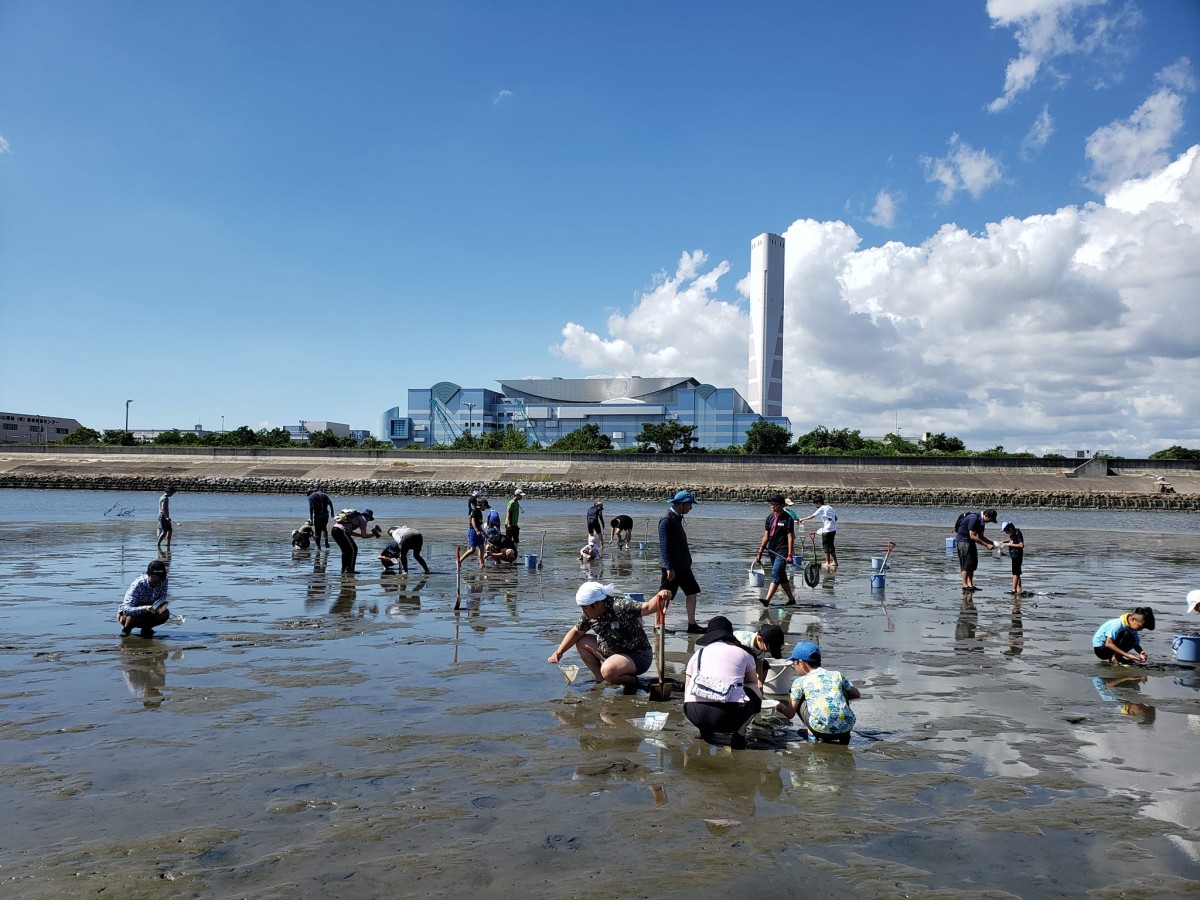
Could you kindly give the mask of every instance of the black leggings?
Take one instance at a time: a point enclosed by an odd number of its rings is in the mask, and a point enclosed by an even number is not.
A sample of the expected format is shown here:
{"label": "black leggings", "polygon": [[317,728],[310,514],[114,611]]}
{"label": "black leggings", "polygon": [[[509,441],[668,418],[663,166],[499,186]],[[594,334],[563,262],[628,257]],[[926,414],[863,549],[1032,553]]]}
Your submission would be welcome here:
{"label": "black leggings", "polygon": [[746,690],[747,703],[700,701],[685,702],[684,711],[686,718],[699,730],[701,737],[707,738],[715,733],[737,733],[754,716],[761,710],[762,700],[754,691]]}
{"label": "black leggings", "polygon": [[421,565],[422,569],[428,574],[429,568],[421,554],[423,546],[423,536],[419,534],[413,534],[405,537],[403,541],[399,543],[401,568],[403,572],[408,572],[408,553],[411,551],[416,562]]}
{"label": "black leggings", "polygon": [[332,530],[333,538],[340,548],[342,555],[342,564],[341,571],[344,575],[355,571],[358,552],[357,544],[344,528],[335,525]]}

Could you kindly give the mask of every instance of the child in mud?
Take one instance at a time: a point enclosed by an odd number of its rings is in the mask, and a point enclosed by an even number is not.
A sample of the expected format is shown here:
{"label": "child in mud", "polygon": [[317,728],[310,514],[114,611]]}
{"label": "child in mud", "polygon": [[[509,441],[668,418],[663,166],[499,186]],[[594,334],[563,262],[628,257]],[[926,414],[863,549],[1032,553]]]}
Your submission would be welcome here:
{"label": "child in mud", "polygon": [[860,691],[839,672],[822,668],[821,650],[813,642],[803,641],[796,645],[790,656],[797,677],[792,685],[789,699],[779,702],[778,711],[789,720],[798,713],[804,725],[818,742],[848,744],[856,718],[848,702],[861,697]]}
{"label": "child in mud", "polygon": [[1025,547],[1023,533],[1011,522],[1005,522],[1001,523],[1001,530],[1005,535],[1005,539],[999,542],[1000,546],[1008,549],[1012,568],[1012,594],[1020,596],[1023,592],[1021,579],[1024,547]]}
{"label": "child in mud", "polygon": [[593,534],[588,536],[588,543],[580,549],[579,556],[580,561],[589,563],[599,561],[603,555],[602,545],[598,543],[596,534]]}
{"label": "child in mud", "polygon": [[1095,656],[1102,661],[1122,663],[1145,663],[1149,655],[1141,648],[1139,633],[1142,629],[1154,630],[1155,625],[1153,609],[1149,607],[1139,607],[1116,618],[1104,622],[1094,634],[1092,643]]}

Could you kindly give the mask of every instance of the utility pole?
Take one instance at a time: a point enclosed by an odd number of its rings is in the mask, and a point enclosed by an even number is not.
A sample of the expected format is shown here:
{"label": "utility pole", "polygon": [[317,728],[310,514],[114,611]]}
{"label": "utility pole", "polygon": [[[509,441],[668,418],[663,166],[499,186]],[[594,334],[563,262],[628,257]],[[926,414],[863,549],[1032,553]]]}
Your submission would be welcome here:
{"label": "utility pole", "polygon": [[129,398],[125,403],[125,433],[128,437],[129,431],[129,406],[133,401]]}

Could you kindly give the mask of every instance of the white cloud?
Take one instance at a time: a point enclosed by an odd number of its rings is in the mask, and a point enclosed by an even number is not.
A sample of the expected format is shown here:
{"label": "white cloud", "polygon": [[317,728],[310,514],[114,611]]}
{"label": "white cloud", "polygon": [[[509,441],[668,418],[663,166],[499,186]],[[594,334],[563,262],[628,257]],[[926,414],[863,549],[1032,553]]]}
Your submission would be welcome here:
{"label": "white cloud", "polygon": [[1000,163],[984,150],[977,150],[960,139],[959,135],[953,134],[948,141],[949,151],[946,156],[935,158],[923,156],[921,160],[927,182],[942,184],[938,194],[939,203],[949,203],[959,191],[966,191],[975,199],[979,198],[984,190],[1001,180],[1003,173]]}
{"label": "white cloud", "polygon": [[503,88],[495,97],[493,100],[493,105],[498,105],[503,101],[513,96],[513,92]]}
{"label": "white cloud", "polygon": [[1018,47],[1018,55],[1007,64],[1003,93],[988,104],[989,111],[998,112],[1010,106],[1017,96],[1030,89],[1039,77],[1048,74],[1058,80],[1065,80],[1067,76],[1054,67],[1055,62],[1070,56],[1091,56],[1099,54],[1122,54],[1128,33],[1140,23],[1140,15],[1132,5],[1124,3],[1110,4],[1108,0],[988,0],[987,9],[993,28],[1012,28]]}
{"label": "white cloud", "polygon": [[1185,98],[1182,91],[1195,89],[1189,61],[1185,58],[1159,72],[1158,79],[1162,86],[1140,105],[1129,118],[1113,122],[1098,129],[1086,138],[1085,152],[1091,166],[1088,184],[1094,190],[1102,192],[1129,179],[1140,177],[1165,165],[1171,145],[1182,129]]}
{"label": "white cloud", "polygon": [[[927,430],[956,434],[974,448],[1067,452],[1079,448],[1138,456],[1176,443],[1200,447],[1200,319],[1191,310],[1200,279],[1200,150],[1200,144],[1146,177],[1115,186],[1102,202],[993,223],[977,235],[947,224],[916,247],[896,242],[862,249],[858,234],[846,222],[799,219],[788,228],[784,407],[798,433],[821,424],[879,434],[894,429],[897,415],[907,435]],[[700,251],[683,255],[673,276],[662,276],[638,298],[628,315],[611,315],[606,338],[569,323],[557,351],[587,370],[649,375],[686,375],[743,391],[747,376],[748,315],[743,305],[719,299],[719,280],[730,270],[727,262],[712,266]]]}
{"label": "white cloud", "polygon": [[1023,159],[1030,159],[1042,150],[1048,142],[1054,131],[1054,124],[1048,110],[1048,106],[1043,106],[1043,110],[1035,120],[1022,142],[1021,149],[1021,155]]}
{"label": "white cloud", "polygon": [[6,138],[0,135],[0,154],[10,153],[10,147],[9,143]]}
{"label": "white cloud", "polygon": [[883,189],[877,193],[871,213],[867,218],[868,222],[881,228],[891,228],[895,226],[900,204],[904,195]]}

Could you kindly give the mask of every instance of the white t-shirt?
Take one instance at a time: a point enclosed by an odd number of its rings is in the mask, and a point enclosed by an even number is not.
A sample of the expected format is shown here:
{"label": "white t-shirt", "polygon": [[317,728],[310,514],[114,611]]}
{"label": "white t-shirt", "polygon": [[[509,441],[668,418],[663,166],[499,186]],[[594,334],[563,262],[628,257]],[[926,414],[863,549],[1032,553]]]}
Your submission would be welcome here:
{"label": "white t-shirt", "polygon": [[817,533],[837,532],[836,522],[837,518],[836,513],[830,505],[826,504],[821,506],[815,511],[814,516],[821,519],[823,524]]}

